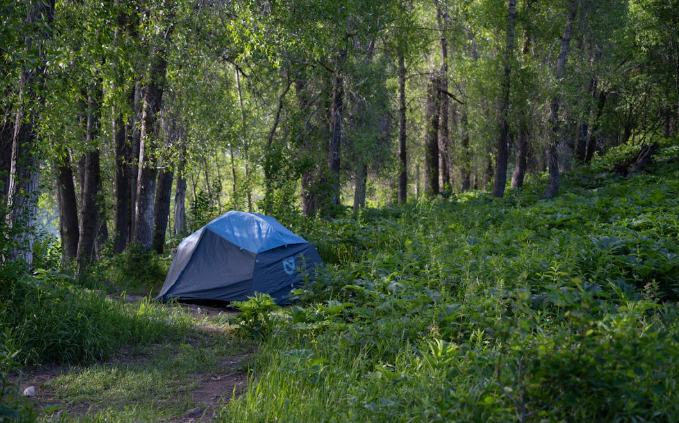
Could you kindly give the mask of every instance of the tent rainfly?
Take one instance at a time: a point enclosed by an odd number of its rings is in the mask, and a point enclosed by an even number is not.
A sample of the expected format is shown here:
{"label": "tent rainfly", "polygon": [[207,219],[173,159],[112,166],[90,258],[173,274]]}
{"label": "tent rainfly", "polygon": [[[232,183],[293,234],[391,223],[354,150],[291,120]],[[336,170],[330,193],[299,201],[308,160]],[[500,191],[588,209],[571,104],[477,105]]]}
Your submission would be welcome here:
{"label": "tent rainfly", "polygon": [[312,244],[288,230],[274,218],[255,213],[229,211],[187,237],[180,243],[163,286],[157,299],[165,301],[175,298],[182,300],[196,300],[241,301],[257,292],[270,294],[279,304],[289,301],[288,296],[292,288],[301,282],[305,274],[313,278],[316,270],[323,262]]}

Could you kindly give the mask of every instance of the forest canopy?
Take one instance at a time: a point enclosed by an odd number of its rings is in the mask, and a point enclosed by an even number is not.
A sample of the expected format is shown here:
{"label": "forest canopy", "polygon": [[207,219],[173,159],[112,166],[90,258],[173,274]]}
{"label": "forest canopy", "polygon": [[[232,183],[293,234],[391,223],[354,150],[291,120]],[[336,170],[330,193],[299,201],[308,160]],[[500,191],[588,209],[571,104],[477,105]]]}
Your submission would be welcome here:
{"label": "forest canopy", "polygon": [[279,217],[291,214],[333,217],[371,205],[380,206],[486,188],[497,198],[546,172],[544,197],[558,195],[561,173],[613,147],[649,145],[676,135],[679,116],[678,5],[674,0],[539,1],[535,0],[332,1],[72,1],[3,2],[0,186],[5,229],[14,232],[10,256],[32,261],[32,243],[47,214],[57,216],[63,260],[84,267],[101,256],[106,244],[117,254],[132,245],[163,252],[168,234],[186,234],[227,209],[259,211]]}

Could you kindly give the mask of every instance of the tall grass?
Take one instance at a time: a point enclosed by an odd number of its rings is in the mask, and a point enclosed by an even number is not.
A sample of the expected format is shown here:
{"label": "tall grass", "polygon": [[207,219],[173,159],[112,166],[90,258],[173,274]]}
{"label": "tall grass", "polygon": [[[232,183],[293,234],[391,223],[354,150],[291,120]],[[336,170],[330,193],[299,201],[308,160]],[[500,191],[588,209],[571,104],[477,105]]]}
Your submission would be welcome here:
{"label": "tall grass", "polygon": [[123,301],[104,298],[103,293],[80,288],[66,275],[42,270],[31,275],[12,264],[7,264],[0,273],[3,288],[0,294],[0,331],[6,331],[8,339],[19,349],[15,359],[22,364],[57,363],[81,363],[105,358],[124,345],[141,345],[160,341],[169,337],[177,337],[186,332],[190,324],[186,316],[145,300],[135,304],[128,304]]}

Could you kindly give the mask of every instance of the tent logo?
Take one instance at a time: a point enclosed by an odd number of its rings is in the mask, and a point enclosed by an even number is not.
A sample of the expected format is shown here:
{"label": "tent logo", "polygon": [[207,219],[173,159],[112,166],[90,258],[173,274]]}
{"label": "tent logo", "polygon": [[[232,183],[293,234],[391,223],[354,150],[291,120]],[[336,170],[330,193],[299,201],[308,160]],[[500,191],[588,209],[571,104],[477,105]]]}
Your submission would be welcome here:
{"label": "tent logo", "polygon": [[295,260],[294,256],[288,258],[283,260],[283,267],[286,274],[291,275],[295,272]]}

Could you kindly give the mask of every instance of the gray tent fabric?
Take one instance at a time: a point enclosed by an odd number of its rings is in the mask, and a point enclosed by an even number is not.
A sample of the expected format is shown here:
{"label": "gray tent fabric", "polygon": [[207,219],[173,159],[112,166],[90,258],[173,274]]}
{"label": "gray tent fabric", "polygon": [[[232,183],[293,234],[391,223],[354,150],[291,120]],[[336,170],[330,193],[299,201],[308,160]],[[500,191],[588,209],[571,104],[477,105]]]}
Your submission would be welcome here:
{"label": "gray tent fabric", "polygon": [[279,304],[288,302],[291,289],[303,282],[305,278],[314,278],[316,270],[324,264],[313,245],[291,232],[273,218],[255,213],[229,211],[181,241],[157,299],[165,301],[175,298],[181,300],[214,300],[230,302],[243,300],[257,292],[270,294]]}

